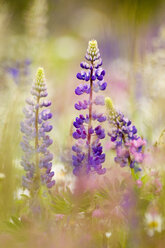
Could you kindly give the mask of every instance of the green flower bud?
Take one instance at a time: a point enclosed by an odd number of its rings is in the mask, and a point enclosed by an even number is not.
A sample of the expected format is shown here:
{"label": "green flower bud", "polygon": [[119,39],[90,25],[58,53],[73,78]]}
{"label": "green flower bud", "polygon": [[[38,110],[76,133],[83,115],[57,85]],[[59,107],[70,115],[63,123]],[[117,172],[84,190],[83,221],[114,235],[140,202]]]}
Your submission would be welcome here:
{"label": "green flower bud", "polygon": [[96,40],[91,40],[90,42],[89,40],[87,52],[91,57],[97,56],[99,52],[98,45]]}
{"label": "green flower bud", "polygon": [[35,86],[39,88],[45,86],[45,78],[44,69],[42,68],[38,68],[36,75],[35,84]]}
{"label": "green flower bud", "polygon": [[115,112],[115,111],[112,101],[110,97],[106,97],[105,99],[105,103],[107,111],[109,115],[113,115]]}

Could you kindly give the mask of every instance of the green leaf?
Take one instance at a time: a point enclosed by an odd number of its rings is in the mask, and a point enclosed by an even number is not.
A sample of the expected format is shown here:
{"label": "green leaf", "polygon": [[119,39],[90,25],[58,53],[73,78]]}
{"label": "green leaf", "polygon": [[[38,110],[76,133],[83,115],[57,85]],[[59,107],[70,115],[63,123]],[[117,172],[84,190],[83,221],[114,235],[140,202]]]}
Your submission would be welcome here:
{"label": "green leaf", "polygon": [[55,213],[60,214],[71,214],[73,209],[73,204],[70,198],[66,195],[56,195],[53,199],[53,204],[52,206],[55,212]]}

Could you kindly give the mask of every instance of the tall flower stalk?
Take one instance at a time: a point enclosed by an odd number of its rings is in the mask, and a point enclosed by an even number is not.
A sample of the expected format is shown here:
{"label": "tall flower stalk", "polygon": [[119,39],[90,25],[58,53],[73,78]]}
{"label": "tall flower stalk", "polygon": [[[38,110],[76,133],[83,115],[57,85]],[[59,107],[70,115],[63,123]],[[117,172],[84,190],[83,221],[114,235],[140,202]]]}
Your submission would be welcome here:
{"label": "tall flower stalk", "polygon": [[146,141],[141,138],[141,137],[137,135],[137,130],[135,126],[134,125],[133,126],[131,121],[124,117],[124,114],[119,111],[116,110],[113,105],[111,99],[107,97],[105,100],[106,106],[108,113],[108,119],[110,126],[110,130],[108,134],[109,135],[111,140],[114,144],[114,148],[116,152],[115,162],[120,164],[121,167],[129,166],[132,170],[132,172],[136,172],[141,171],[141,169],[140,164],[143,162],[144,158],[144,153],[143,151],[146,144]]}
{"label": "tall flower stalk", "polygon": [[88,62],[81,62],[80,65],[83,70],[77,74],[77,78],[82,81],[88,82],[90,84],[84,83],[79,85],[75,90],[75,94],[79,96],[83,94],[87,94],[89,99],[79,101],[75,105],[75,109],[79,111],[83,110],[87,111],[86,115],[80,114],[75,120],[73,124],[76,129],[73,133],[73,138],[76,139],[76,142],[72,149],[76,155],[72,155],[73,165],[73,172],[75,175],[86,174],[93,172],[97,172],[99,174],[104,174],[106,170],[105,168],[102,168],[102,164],[105,160],[105,155],[101,145],[100,140],[105,138],[105,132],[101,125],[93,126],[93,121],[96,121],[100,123],[104,122],[107,118],[101,113],[97,113],[93,106],[104,105],[104,96],[95,96],[95,93],[105,90],[108,84],[104,80],[105,70],[101,69],[102,63],[102,59],[101,59],[96,39],[89,41],[87,52],[85,57]]}
{"label": "tall flower stalk", "polygon": [[37,192],[42,184],[45,184],[49,189],[56,183],[52,178],[55,172],[51,171],[52,163],[53,156],[47,148],[54,142],[50,138],[48,134],[52,129],[52,125],[50,125],[49,121],[52,117],[52,114],[49,109],[44,109],[51,105],[50,101],[43,100],[48,94],[46,85],[44,72],[42,68],[39,68],[37,72],[36,77],[32,86],[31,93],[33,97],[26,100],[27,105],[23,110],[25,117],[24,122],[21,122],[21,130],[23,134],[23,141],[21,142],[21,146],[24,152],[21,164],[24,168],[27,174],[23,178],[23,186],[29,189],[32,194]]}

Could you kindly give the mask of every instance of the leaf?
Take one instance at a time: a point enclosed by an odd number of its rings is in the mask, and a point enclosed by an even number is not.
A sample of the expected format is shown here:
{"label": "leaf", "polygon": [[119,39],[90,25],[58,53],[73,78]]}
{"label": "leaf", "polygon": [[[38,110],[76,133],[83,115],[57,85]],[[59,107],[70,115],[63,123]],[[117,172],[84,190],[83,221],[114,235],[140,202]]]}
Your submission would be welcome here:
{"label": "leaf", "polygon": [[53,199],[53,204],[52,206],[55,212],[55,213],[60,214],[71,214],[71,213],[73,209],[73,205],[71,200],[68,196],[67,198],[67,195],[56,195]]}
{"label": "leaf", "polygon": [[144,175],[141,179],[142,183],[145,184],[147,184],[145,183],[149,180],[149,176],[148,175]]}
{"label": "leaf", "polygon": [[152,193],[149,193],[145,194],[145,195],[141,197],[141,199],[149,201],[152,201],[154,199],[154,195]]}
{"label": "leaf", "polygon": [[3,230],[8,231],[6,232],[11,232],[16,231],[22,228],[23,226],[23,224],[19,218],[15,216],[11,216],[10,220],[6,221],[3,222]]}
{"label": "leaf", "polygon": [[91,198],[91,195],[87,192],[86,193],[85,192],[81,198],[80,200],[79,198],[78,205],[78,211],[81,212],[88,212],[88,211],[93,203],[93,198]]}
{"label": "leaf", "polygon": [[165,129],[162,130],[164,131],[162,131],[158,140],[155,145],[160,148],[164,148],[165,146]]}

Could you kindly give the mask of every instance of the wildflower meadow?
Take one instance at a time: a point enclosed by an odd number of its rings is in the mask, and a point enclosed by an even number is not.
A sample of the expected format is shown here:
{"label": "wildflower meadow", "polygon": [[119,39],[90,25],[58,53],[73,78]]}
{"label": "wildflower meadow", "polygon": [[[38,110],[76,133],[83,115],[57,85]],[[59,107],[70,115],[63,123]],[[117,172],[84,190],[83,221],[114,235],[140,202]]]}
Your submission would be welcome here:
{"label": "wildflower meadow", "polygon": [[1,119],[0,132],[0,248],[149,248],[165,248],[165,242],[165,93],[165,20],[164,16],[165,4],[163,0],[146,0],[122,1],[118,0],[88,1],[70,0],[66,1],[40,0],[21,1],[17,0],[0,1],[0,115]]}

